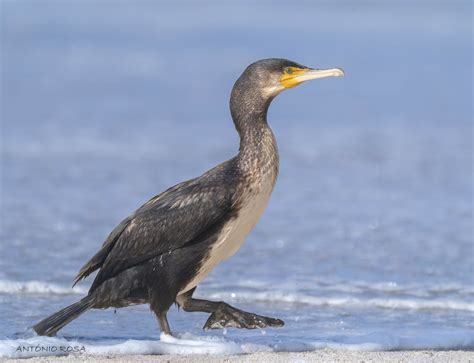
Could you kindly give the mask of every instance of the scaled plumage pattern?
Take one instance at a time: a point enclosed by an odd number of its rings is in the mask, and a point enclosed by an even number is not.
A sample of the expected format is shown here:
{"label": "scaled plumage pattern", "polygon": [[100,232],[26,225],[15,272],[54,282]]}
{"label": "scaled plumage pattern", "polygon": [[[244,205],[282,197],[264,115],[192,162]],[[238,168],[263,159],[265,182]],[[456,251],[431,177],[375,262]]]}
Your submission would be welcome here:
{"label": "scaled plumage pattern", "polygon": [[199,177],[180,183],[151,199],[119,224],[110,234],[100,249],[80,270],[74,281],[74,285],[98,269],[98,272],[86,297],[34,325],[33,329],[40,335],[53,335],[72,320],[91,308],[118,308],[136,304],[148,303],[156,315],[162,331],[171,334],[166,315],[171,305],[175,302],[186,311],[203,311],[211,314],[203,328],[237,327],[241,328],[274,327],[283,326],[283,321],[242,311],[225,303],[194,299],[192,295],[196,287],[214,267],[237,251],[262,214],[268,202],[278,174],[278,153],[276,141],[267,122],[267,111],[272,100],[282,91],[295,86],[307,80],[345,74],[339,69],[315,70],[284,59],[266,59],[251,63],[236,82],[231,93],[230,108],[233,120],[240,137],[239,153],[233,158],[211,169]]}

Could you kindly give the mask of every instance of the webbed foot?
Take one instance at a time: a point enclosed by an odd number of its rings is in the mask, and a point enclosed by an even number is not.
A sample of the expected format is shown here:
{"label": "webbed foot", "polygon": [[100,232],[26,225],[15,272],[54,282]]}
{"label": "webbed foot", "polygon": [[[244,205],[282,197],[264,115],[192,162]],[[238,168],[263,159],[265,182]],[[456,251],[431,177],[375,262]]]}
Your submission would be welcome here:
{"label": "webbed foot", "polygon": [[211,314],[203,328],[204,330],[230,327],[252,329],[270,327],[282,327],[285,323],[279,319],[262,316],[255,314],[246,312],[233,307],[225,303],[220,303],[219,307]]}

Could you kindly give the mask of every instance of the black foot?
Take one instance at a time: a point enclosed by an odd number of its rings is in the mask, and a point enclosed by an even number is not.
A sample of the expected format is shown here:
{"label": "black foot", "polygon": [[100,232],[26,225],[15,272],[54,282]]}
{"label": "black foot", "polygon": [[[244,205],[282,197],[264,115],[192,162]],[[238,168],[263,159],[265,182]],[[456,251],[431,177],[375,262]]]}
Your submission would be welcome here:
{"label": "black foot", "polygon": [[225,303],[221,303],[218,308],[211,314],[203,328],[204,330],[230,327],[252,329],[270,327],[281,327],[285,324],[282,320],[258,315],[240,310]]}

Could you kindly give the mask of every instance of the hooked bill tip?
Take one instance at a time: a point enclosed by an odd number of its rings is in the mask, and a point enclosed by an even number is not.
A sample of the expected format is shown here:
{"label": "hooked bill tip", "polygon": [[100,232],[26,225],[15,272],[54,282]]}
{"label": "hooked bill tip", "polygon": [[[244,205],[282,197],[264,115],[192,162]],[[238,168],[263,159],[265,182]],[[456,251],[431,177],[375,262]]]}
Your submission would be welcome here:
{"label": "hooked bill tip", "polygon": [[343,69],[339,68],[335,68],[334,71],[334,76],[338,77],[345,76],[345,73]]}

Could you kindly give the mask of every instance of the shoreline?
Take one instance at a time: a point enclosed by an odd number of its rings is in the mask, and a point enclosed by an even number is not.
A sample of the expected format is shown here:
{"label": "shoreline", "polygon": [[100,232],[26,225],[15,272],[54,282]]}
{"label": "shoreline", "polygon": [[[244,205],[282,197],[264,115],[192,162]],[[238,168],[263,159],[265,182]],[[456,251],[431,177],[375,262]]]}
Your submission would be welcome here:
{"label": "shoreline", "polygon": [[0,362],[22,362],[26,363],[65,362],[158,362],[188,363],[199,362],[213,363],[222,362],[236,363],[269,362],[283,363],[294,362],[349,362],[354,361],[363,362],[474,362],[474,351],[454,350],[389,351],[361,351],[349,350],[321,349],[307,352],[261,352],[238,355],[215,355],[203,354],[181,355],[103,355],[79,354],[64,356],[52,356],[25,358],[21,359],[1,358]]}

